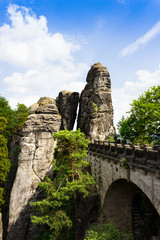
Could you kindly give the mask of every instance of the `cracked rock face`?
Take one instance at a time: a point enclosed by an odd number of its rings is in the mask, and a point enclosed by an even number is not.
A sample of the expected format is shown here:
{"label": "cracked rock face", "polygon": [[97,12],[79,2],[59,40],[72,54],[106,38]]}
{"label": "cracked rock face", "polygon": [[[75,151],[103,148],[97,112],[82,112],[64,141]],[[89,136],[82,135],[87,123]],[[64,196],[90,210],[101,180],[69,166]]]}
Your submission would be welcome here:
{"label": "cracked rock face", "polygon": [[2,240],[3,231],[2,220],[2,214],[0,212],[0,240]]}
{"label": "cracked rock face", "polygon": [[21,240],[25,239],[25,236],[29,222],[29,201],[33,199],[35,193],[39,183],[43,180],[45,176],[50,170],[52,166],[52,162],[54,149],[56,143],[53,138],[53,133],[59,131],[61,123],[61,118],[57,108],[55,100],[51,98],[41,98],[38,103],[34,104],[30,107],[30,113],[23,130],[23,136],[20,142],[20,152],[18,160],[18,168],[14,184],[12,189],[10,201],[9,218],[9,225],[8,229],[7,240]]}
{"label": "cracked rock face", "polygon": [[115,136],[115,129],[113,125],[113,111],[111,93],[111,84],[110,75],[106,67],[105,67],[100,63],[95,63],[91,68],[87,76],[87,83],[81,95],[80,100],[80,106],[78,118],[78,122],[77,127],[80,128],[83,133],[92,140],[97,139],[104,140],[107,136],[112,135],[110,136]]}
{"label": "cracked rock face", "polygon": [[59,94],[59,95],[56,100],[57,106],[62,118],[61,119],[61,128],[62,130],[66,129],[71,130],[73,129],[77,113],[77,108],[79,100],[79,93],[77,92],[61,91]]}

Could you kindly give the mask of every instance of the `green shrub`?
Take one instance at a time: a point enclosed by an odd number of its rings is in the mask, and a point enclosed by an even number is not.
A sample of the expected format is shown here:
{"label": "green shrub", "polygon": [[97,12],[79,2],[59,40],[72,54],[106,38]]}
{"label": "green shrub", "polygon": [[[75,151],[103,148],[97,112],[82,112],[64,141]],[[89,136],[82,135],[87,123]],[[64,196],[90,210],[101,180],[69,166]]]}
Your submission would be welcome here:
{"label": "green shrub", "polygon": [[8,142],[9,143],[10,143],[12,138],[13,134],[14,133],[18,130],[22,129],[25,122],[29,114],[29,110],[28,109],[24,104],[19,104],[18,102],[17,108],[14,110],[12,110],[8,102],[5,98],[0,96],[0,117],[4,117],[7,121],[7,125],[3,132],[4,137],[7,138]]}
{"label": "green shrub", "polygon": [[106,224],[102,224],[92,225],[89,231],[88,231],[87,235],[84,240],[130,240],[133,238],[128,234],[124,233],[120,233],[112,223],[108,223]]}
{"label": "green shrub", "polygon": [[107,141],[111,142],[115,142],[114,136],[110,135],[109,134],[106,138]]}

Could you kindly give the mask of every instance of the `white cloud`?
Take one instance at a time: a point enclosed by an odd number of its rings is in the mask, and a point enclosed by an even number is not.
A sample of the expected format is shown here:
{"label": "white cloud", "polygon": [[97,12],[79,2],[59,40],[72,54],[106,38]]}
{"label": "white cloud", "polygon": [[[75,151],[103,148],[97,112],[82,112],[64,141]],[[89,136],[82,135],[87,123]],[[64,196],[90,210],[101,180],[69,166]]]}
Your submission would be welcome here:
{"label": "white cloud", "polygon": [[130,107],[129,103],[130,104],[132,103],[133,99],[138,99],[139,95],[141,95],[147,90],[151,87],[156,86],[160,84],[160,64],[159,67],[156,71],[152,72],[150,72],[147,70],[139,70],[136,72],[137,76],[137,81],[134,82],[130,81],[126,81],[123,87],[119,89],[113,89],[112,93],[114,112],[115,126],[116,126],[118,121],[122,118],[123,114],[125,116],[127,115],[126,112],[129,111]]}
{"label": "white cloud", "polygon": [[39,67],[50,62],[55,63],[53,62],[58,61],[62,64],[65,64],[72,60],[73,61],[72,52],[79,50],[80,46],[71,42],[67,42],[64,38],[63,34],[59,33],[52,34],[48,32],[47,21],[45,17],[41,15],[38,20],[34,14],[30,14],[28,9],[14,5],[9,5],[8,12],[10,17],[11,25],[5,24],[0,28],[0,60],[8,62],[12,64],[24,67],[24,68]]}
{"label": "white cloud", "polygon": [[15,109],[18,103],[22,103],[29,107],[30,106],[34,103],[35,103],[39,100],[40,96],[35,96],[37,95],[33,96],[23,96],[23,101],[22,98],[20,95],[15,95],[14,97],[10,97],[8,100],[10,105],[12,109]]}
{"label": "white cloud", "polygon": [[7,88],[9,92],[26,93],[32,93],[32,95],[35,91],[41,94],[46,93],[50,94],[54,94],[56,89],[58,89],[63,86],[66,86],[74,82],[75,82],[76,85],[76,80],[82,75],[85,68],[86,68],[85,64],[77,64],[75,67],[74,65],[72,70],[64,67],[60,65],[49,65],[46,67],[41,68],[43,69],[31,69],[24,73],[15,72],[12,75],[5,78],[4,81],[8,88]]}
{"label": "white cloud", "polygon": [[118,3],[122,4],[126,4],[130,1],[128,0],[117,0],[118,2]]}
{"label": "white cloud", "polygon": [[85,86],[85,83],[83,82],[78,81],[76,82],[72,82],[68,84],[67,89],[68,89],[73,92],[75,92],[73,91],[77,92],[81,93]]}
{"label": "white cloud", "polygon": [[[61,33],[50,33],[47,26],[47,21],[45,17],[41,16],[38,18],[26,8],[15,5],[9,5],[8,10],[9,17],[11,24],[4,24],[0,28],[0,61],[11,65],[21,70],[16,71],[7,76],[3,79],[3,83],[6,85],[8,93],[11,95],[10,100],[15,106],[16,99],[22,102],[25,97],[25,104],[30,97],[27,96],[47,96],[54,97],[58,95],[58,91],[66,89],[68,87],[80,91],[83,84],[80,79],[88,69],[88,66],[84,63],[77,62],[74,57],[74,53],[80,50],[80,45],[76,43],[72,38],[67,38]],[[24,97],[17,98],[17,94]]]}
{"label": "white cloud", "polygon": [[135,52],[141,47],[145,46],[145,45],[156,37],[160,34],[160,21],[158,21],[148,32],[141,37],[139,38],[133,43],[124,48],[121,52],[120,55],[123,56],[129,55]]}

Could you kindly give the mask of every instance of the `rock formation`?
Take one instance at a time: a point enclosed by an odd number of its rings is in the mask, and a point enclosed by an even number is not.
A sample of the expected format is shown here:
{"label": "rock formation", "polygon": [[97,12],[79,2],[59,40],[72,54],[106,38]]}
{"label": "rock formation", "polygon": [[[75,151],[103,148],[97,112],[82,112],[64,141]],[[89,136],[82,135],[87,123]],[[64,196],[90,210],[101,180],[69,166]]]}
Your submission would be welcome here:
{"label": "rock formation", "polygon": [[11,192],[16,175],[18,164],[19,146],[21,137],[24,135],[22,135],[22,131],[20,128],[13,136],[9,148],[9,159],[11,163],[10,171],[9,171],[4,187],[4,192],[5,204],[4,204],[2,209],[3,223],[3,239],[5,239],[7,231],[8,220],[9,216],[9,208],[10,198]]}
{"label": "rock formation", "polygon": [[77,92],[72,92],[74,93],[67,91],[61,91],[59,94],[59,95],[56,100],[57,106],[59,111],[61,115],[61,128],[62,130],[66,128],[66,129],[71,130],[73,129],[77,113],[77,108],[79,100],[79,93]]}
{"label": "rock formation", "polygon": [[2,214],[0,212],[0,240],[2,240],[3,231],[2,220]]}
{"label": "rock formation", "polygon": [[33,197],[39,183],[43,180],[45,176],[50,170],[52,166],[53,150],[54,152],[55,142],[53,138],[53,132],[59,131],[61,122],[61,118],[57,108],[55,100],[51,98],[40,98],[37,104],[33,104],[30,108],[30,114],[28,118],[22,131],[23,135],[20,142],[20,152],[18,160],[18,168],[15,180],[13,186],[10,199],[9,216],[9,225],[8,229],[7,240],[21,240],[25,239],[26,232],[27,230],[30,217],[29,216],[29,202]]}
{"label": "rock formation", "polygon": [[80,106],[78,120],[78,128],[80,128],[82,132],[86,134],[86,136],[93,140],[93,139],[97,139],[104,140],[108,135],[115,136],[115,129],[113,125],[113,111],[111,95],[111,84],[110,75],[106,67],[105,67],[100,63],[98,63],[93,65],[88,73],[87,78],[87,83],[81,95],[80,100]]}
{"label": "rock formation", "polygon": [[[56,143],[53,138],[53,133],[66,128],[69,130],[73,129],[74,124],[76,117],[77,108],[79,99],[79,94],[66,91],[61,91],[56,100],[46,97],[42,98],[36,103],[29,108],[30,114],[26,122],[22,131],[22,135],[19,146],[18,167],[15,180],[13,186],[10,197],[8,233],[5,240],[31,240],[35,239],[33,227],[30,223],[30,207],[29,202],[33,200],[37,197],[37,189],[38,185],[50,171],[52,167],[52,161],[54,149]],[[109,135],[115,136],[115,131],[113,125],[113,110],[111,96],[111,89],[110,76],[106,68],[102,64],[98,63],[93,65],[87,76],[87,84],[80,97],[80,106],[78,120],[78,127],[83,132],[91,139],[97,139],[104,140]],[[86,215],[86,221],[91,221],[87,217],[87,212]]]}

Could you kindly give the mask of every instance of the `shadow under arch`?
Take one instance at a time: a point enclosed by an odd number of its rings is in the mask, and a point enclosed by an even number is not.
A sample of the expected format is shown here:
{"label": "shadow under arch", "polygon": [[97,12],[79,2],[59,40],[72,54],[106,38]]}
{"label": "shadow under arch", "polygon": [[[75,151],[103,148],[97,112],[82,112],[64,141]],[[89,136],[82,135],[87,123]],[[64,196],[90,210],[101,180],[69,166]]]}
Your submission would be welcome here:
{"label": "shadow under arch", "polygon": [[104,202],[102,210],[99,219],[100,223],[105,223],[112,222],[119,230],[133,235],[135,240],[150,240],[153,236],[157,237],[153,239],[160,239],[158,236],[160,229],[160,217],[157,211],[145,193],[138,187],[133,182],[129,182],[125,179],[118,179],[111,184],[107,191]]}

